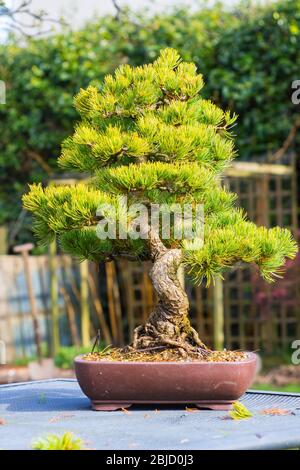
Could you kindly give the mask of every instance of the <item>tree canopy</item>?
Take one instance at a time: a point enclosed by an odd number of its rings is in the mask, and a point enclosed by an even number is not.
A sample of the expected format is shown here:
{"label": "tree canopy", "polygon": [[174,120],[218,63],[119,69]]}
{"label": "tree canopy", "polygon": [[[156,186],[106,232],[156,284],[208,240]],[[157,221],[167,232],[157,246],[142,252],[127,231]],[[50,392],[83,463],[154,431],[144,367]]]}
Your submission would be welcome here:
{"label": "tree canopy", "polygon": [[[124,11],[118,17],[106,16],[76,32],[65,29],[62,33],[43,38],[32,38],[19,45],[14,39],[0,48],[0,78],[7,83],[7,105],[0,107],[0,139],[1,188],[0,223],[15,219],[20,208],[16,202],[25,189],[27,181],[43,181],[56,171],[56,160],[60,152],[60,144],[71,132],[77,117],[72,101],[73,95],[94,80],[96,85],[120,63],[139,65],[153,60],[162,47],[174,46],[186,60],[195,62],[203,74],[206,84],[202,95],[225,109],[233,110],[239,115],[238,124],[235,128],[236,142],[239,158],[253,158],[279,148],[287,136],[297,117],[298,109],[291,101],[291,83],[297,76],[299,68],[300,0],[284,0],[257,7],[237,5],[233,11],[219,4],[193,12],[183,8],[150,17],[144,14]],[[63,150],[67,161],[67,145],[73,145],[70,140]],[[83,133],[83,129],[79,127],[76,133]]]}
{"label": "tree canopy", "polygon": [[[117,196],[127,196],[126,204],[141,203],[150,208],[151,204],[190,204],[193,210],[201,203],[204,207],[204,245],[191,247],[191,241],[170,236],[165,242],[168,247],[181,247],[184,253],[184,264],[196,282],[205,278],[207,282],[238,261],[257,263],[264,279],[271,280],[280,272],[286,258],[293,258],[298,248],[288,229],[258,227],[247,219],[245,214],[233,204],[236,196],[222,187],[219,175],[235,156],[234,146],[230,129],[236,118],[229,113],[224,112],[210,101],[202,97],[203,80],[194,63],[183,61],[176,50],[168,48],[162,51],[157,59],[151,64],[133,68],[127,64],[119,66],[113,75],[107,74],[99,87],[91,85],[78,93],[75,99],[75,106],[81,117],[73,135],[64,141],[59,162],[61,167],[88,173],[90,177],[83,182],[73,186],[56,187],[52,185],[45,189],[38,185],[33,185],[29,193],[23,197],[24,207],[33,212],[35,219],[34,230],[41,241],[47,243],[56,235],[65,251],[80,258],[98,262],[129,255],[136,259],[150,259],[147,239],[130,237],[123,239],[118,237],[100,239],[97,231],[98,217],[121,217]],[[126,228],[129,233],[133,221],[129,213],[126,222]],[[99,205],[105,206],[100,215]]]}

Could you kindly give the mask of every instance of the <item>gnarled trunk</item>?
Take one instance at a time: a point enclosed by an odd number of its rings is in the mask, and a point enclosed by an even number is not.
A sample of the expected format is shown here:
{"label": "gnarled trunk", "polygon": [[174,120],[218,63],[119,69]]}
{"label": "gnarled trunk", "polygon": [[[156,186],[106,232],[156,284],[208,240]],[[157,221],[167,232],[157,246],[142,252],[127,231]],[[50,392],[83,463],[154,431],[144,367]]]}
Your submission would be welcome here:
{"label": "gnarled trunk", "polygon": [[180,283],[178,276],[178,269],[182,261],[182,251],[179,249],[168,249],[164,246],[157,233],[149,229],[148,233],[151,258],[153,262],[153,266],[150,272],[150,276],[156,293],[158,298],[158,302],[151,314],[147,323],[136,328],[134,332],[133,344],[133,348],[140,349],[145,349],[160,346],[178,347],[182,355],[193,354],[202,355],[206,355],[208,351],[207,347],[201,341],[197,333],[192,327],[188,317],[189,305],[188,298]]}

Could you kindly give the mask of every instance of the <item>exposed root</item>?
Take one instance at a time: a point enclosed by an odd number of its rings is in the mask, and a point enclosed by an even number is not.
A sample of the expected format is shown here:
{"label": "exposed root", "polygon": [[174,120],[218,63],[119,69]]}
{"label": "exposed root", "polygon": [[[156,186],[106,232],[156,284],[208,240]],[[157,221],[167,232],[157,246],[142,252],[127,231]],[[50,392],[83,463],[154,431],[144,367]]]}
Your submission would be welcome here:
{"label": "exposed root", "polygon": [[201,341],[197,332],[193,327],[190,327],[190,335],[191,335],[193,340],[196,345],[203,349],[208,350],[207,346]]}
{"label": "exposed root", "polygon": [[134,329],[133,338],[133,343],[132,347],[135,349],[137,349],[138,345],[138,341],[140,332],[143,330],[143,326],[141,325],[139,326],[138,327]]}
{"label": "exposed root", "polygon": [[192,357],[207,357],[211,352],[207,347],[200,339],[195,329],[191,327],[189,328],[188,333],[184,329],[180,334],[170,337],[164,334],[160,333],[154,325],[150,323],[148,323],[142,326],[138,326],[134,331],[133,342],[129,350],[136,351],[146,351],[152,349],[161,347],[172,348],[177,348],[180,355],[184,358],[191,356]]}

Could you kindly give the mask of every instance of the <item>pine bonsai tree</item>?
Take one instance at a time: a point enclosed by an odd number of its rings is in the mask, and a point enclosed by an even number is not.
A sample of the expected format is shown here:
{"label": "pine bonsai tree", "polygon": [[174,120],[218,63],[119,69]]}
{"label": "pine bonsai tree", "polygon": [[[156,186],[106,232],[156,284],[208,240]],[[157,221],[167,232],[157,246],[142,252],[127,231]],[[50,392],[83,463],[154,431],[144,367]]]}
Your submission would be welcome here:
{"label": "pine bonsai tree", "polygon": [[[74,134],[63,143],[59,164],[63,168],[87,173],[87,178],[74,186],[50,186],[44,189],[39,185],[33,185],[23,200],[25,208],[35,214],[34,230],[41,242],[46,244],[57,236],[64,251],[78,258],[99,262],[108,261],[124,257],[135,260],[151,260],[153,264],[150,274],[158,301],[146,324],[136,327],[130,348],[147,349],[163,346],[174,348],[186,356],[201,357],[209,353],[188,319],[189,301],[178,279],[177,272],[181,263],[196,284],[204,280],[208,284],[237,262],[255,263],[266,280],[270,281],[280,274],[286,258],[293,258],[298,248],[288,229],[258,227],[247,219],[245,213],[235,206],[236,195],[223,188],[220,175],[235,156],[234,145],[230,129],[236,118],[199,95],[204,83],[194,64],[182,61],[174,49],[165,49],[153,64],[135,68],[122,64],[113,75],[107,75],[100,87],[90,86],[75,97],[75,105],[81,117]],[[181,205],[189,203],[195,211],[198,204],[204,204],[204,244],[186,239],[180,240],[174,236],[175,221],[169,239],[162,239],[161,228],[151,226],[143,216],[139,225],[140,237],[122,237],[117,229],[116,237],[100,238],[97,229],[100,220],[124,219],[124,204],[120,206],[118,197],[127,196],[127,205],[141,202],[149,211],[152,204]],[[126,216],[127,234],[136,222],[130,212]]]}

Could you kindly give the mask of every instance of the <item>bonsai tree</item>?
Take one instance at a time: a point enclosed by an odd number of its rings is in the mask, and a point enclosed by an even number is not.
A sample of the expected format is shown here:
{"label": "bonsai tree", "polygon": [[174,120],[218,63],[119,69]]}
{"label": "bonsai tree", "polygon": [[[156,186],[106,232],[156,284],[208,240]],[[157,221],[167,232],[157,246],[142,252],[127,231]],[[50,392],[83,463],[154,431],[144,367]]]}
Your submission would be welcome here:
{"label": "bonsai tree", "polygon": [[[130,349],[147,350],[159,347],[175,350],[185,357],[206,357],[210,352],[189,322],[189,303],[178,277],[178,267],[183,264],[188,275],[197,283],[204,281],[208,284],[237,262],[256,263],[264,279],[271,281],[280,275],[286,258],[293,258],[298,248],[288,229],[258,227],[246,218],[245,213],[235,205],[236,196],[222,186],[221,174],[235,156],[234,144],[230,130],[236,118],[228,112],[224,112],[210,101],[202,98],[200,93],[204,83],[194,64],[182,61],[176,50],[166,48],[152,64],[134,68],[126,64],[119,67],[113,75],[107,75],[100,86],[93,85],[81,90],[75,98],[75,106],[81,117],[73,135],[64,141],[58,163],[63,168],[84,173],[84,179],[73,186],[49,186],[43,190],[42,185],[33,185],[23,199],[24,206],[35,215],[34,230],[41,242],[47,244],[56,236],[64,251],[78,258],[99,262],[107,262],[123,257],[134,260],[151,260],[153,264],[150,274],[158,301],[147,322],[136,328]],[[176,237],[176,217],[171,218],[171,228],[169,237],[162,237],[163,224],[151,224],[147,218],[153,205],[168,207],[172,216],[174,206],[183,208],[188,203],[194,216],[200,204],[204,209],[204,243],[198,235],[195,239]],[[127,208],[138,203],[147,209],[138,218]],[[110,228],[110,236],[105,237],[99,228],[105,222]],[[114,226],[115,219],[121,223]]]}

